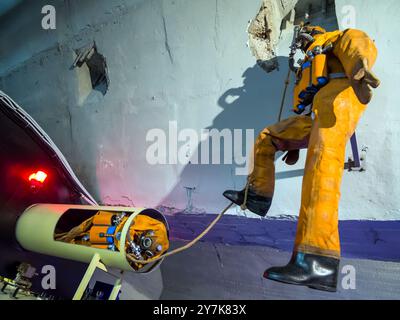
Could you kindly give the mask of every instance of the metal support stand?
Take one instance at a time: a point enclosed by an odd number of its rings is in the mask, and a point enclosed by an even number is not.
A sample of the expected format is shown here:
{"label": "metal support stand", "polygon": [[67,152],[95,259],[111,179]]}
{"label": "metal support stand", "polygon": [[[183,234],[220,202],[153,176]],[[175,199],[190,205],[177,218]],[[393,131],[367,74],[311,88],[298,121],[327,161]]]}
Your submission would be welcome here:
{"label": "metal support stand", "polygon": [[[97,252],[93,257],[78,287],[72,300],[81,300],[86,290],[93,275],[97,268],[101,269],[105,272],[108,272],[106,267],[101,261],[100,256]],[[112,291],[110,295],[109,300],[116,300],[120,291],[122,285],[122,281],[119,277],[115,283]]]}
{"label": "metal support stand", "polygon": [[117,280],[115,281],[113,289],[110,295],[108,300],[116,300],[118,297],[120,290],[122,286],[122,282],[121,278],[117,278]]}
{"label": "metal support stand", "polygon": [[353,159],[349,158],[348,162],[345,165],[345,169],[349,170],[350,171],[364,171],[364,170],[361,164],[361,161],[359,153],[357,140],[356,133],[354,133],[350,140],[353,157]]}
{"label": "metal support stand", "polygon": [[[365,156],[366,148],[362,149],[361,158],[360,157],[357,140],[356,133],[354,133],[350,140],[353,158],[349,157],[348,161],[344,165],[345,170],[358,172],[362,172],[366,170],[365,167]],[[275,176],[277,180],[288,178],[296,177],[304,175],[304,169],[295,170],[282,172],[278,172]],[[303,148],[306,149],[307,147]]]}

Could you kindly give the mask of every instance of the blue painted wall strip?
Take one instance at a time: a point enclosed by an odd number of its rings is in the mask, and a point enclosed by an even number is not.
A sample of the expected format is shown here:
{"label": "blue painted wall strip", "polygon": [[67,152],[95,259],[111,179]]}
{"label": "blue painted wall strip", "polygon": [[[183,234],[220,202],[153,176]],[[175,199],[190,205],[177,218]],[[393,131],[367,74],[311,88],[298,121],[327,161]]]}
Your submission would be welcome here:
{"label": "blue painted wall strip", "polygon": [[[297,221],[293,220],[263,219],[251,219],[243,217],[233,216],[224,216],[211,232],[204,239],[205,242],[219,243],[231,245],[255,245],[272,247],[284,251],[292,251],[296,231]],[[400,221],[350,221],[346,220],[339,223],[340,232],[343,257],[389,261],[400,261]],[[172,216],[167,216],[171,231],[171,238],[174,240],[191,240],[203,230],[215,217],[215,215],[204,215],[176,214]]]}

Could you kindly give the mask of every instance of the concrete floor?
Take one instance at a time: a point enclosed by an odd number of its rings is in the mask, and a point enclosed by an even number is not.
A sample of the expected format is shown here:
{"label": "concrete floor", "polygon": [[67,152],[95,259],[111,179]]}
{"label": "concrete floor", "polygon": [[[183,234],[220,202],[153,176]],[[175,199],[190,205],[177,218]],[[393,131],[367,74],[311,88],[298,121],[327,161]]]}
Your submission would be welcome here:
{"label": "concrete floor", "polygon": [[[123,280],[121,289],[120,300],[159,300],[163,289],[162,284],[163,282],[160,268],[156,268],[151,272],[147,274],[143,274],[131,272],[125,272],[122,277]],[[107,274],[100,270],[97,269],[89,285],[92,289],[94,286],[96,281],[101,281],[109,284],[113,284],[119,274],[118,270],[109,269],[110,273]]]}
{"label": "concrete floor", "polygon": [[[274,265],[283,265],[287,263],[291,253],[260,246],[232,246],[220,244],[204,243],[199,243],[189,250],[166,259],[160,268],[147,275],[142,275],[131,273],[125,273],[120,300],[145,300],[149,299],[174,300],[190,300],[195,299],[218,300],[234,300],[238,299],[247,300],[272,300],[293,299],[298,300],[309,299],[313,300],[328,299],[356,299],[400,299],[400,263],[353,259],[342,259],[340,268],[350,265],[355,268],[356,275],[355,279],[356,289],[346,289],[342,287],[343,274],[339,277],[337,294],[314,290],[304,287],[283,284],[263,279],[262,274],[265,269]],[[115,279],[112,275],[107,275],[100,271],[95,274],[94,279],[112,284]],[[9,294],[0,294],[0,300],[10,300]],[[19,300],[35,299],[31,297],[19,296]],[[173,247],[180,246],[183,242],[174,242]]]}
{"label": "concrete floor", "polygon": [[[356,273],[356,290],[346,289],[341,286],[343,274],[338,282],[338,293],[331,293],[314,290],[304,287],[283,284],[267,280],[262,277],[264,270],[270,266],[285,265],[289,260],[291,254],[266,247],[254,246],[230,246],[219,244],[201,243],[186,252],[167,258],[161,267],[164,287],[161,299],[209,299],[213,300],[232,299],[396,299],[400,299],[400,263],[375,261],[371,260],[341,259],[341,269],[347,265],[354,266]],[[175,247],[180,243],[174,243]]]}

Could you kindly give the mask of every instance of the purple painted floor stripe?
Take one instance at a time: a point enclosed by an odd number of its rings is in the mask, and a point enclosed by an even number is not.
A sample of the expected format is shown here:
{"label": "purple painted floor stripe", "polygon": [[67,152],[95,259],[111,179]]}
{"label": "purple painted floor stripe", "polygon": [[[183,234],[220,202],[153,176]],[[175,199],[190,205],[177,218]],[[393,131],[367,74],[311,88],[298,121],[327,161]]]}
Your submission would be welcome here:
{"label": "purple painted floor stripe", "polygon": [[[231,216],[224,216],[211,232],[204,239],[205,242],[220,243],[231,245],[255,245],[272,247],[284,251],[292,251],[296,229],[297,221],[290,220],[268,219],[252,219],[243,217]],[[342,257],[379,260],[386,261],[400,261],[400,221],[371,221],[363,220],[359,221],[351,220],[346,220],[339,223],[342,251]],[[215,215],[205,215],[178,214],[171,216],[167,216],[170,227],[171,240],[191,240],[202,231],[215,217]]]}

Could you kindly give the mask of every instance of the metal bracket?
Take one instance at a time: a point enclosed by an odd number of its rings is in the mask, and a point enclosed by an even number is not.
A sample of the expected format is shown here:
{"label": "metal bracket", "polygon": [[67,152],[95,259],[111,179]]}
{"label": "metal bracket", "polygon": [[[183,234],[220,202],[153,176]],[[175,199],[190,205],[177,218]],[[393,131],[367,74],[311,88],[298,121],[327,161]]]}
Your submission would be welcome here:
{"label": "metal bracket", "polygon": [[[365,166],[365,161],[367,148],[365,146],[362,150],[362,156],[360,157],[356,135],[356,133],[354,133],[350,140],[352,152],[352,158],[349,157],[348,161],[344,165],[345,170],[352,171],[356,171],[361,172],[366,171]],[[287,171],[281,172],[277,172],[275,176],[276,180],[279,180],[289,178],[296,177],[304,175],[304,169],[300,169],[298,170]]]}
{"label": "metal bracket", "polygon": [[360,172],[365,171],[365,169],[362,165],[362,160],[365,160],[361,158],[360,158],[357,140],[356,133],[354,133],[350,140],[351,144],[352,153],[353,157],[351,158],[349,157],[348,161],[345,165],[345,169],[349,171],[356,171]]}

